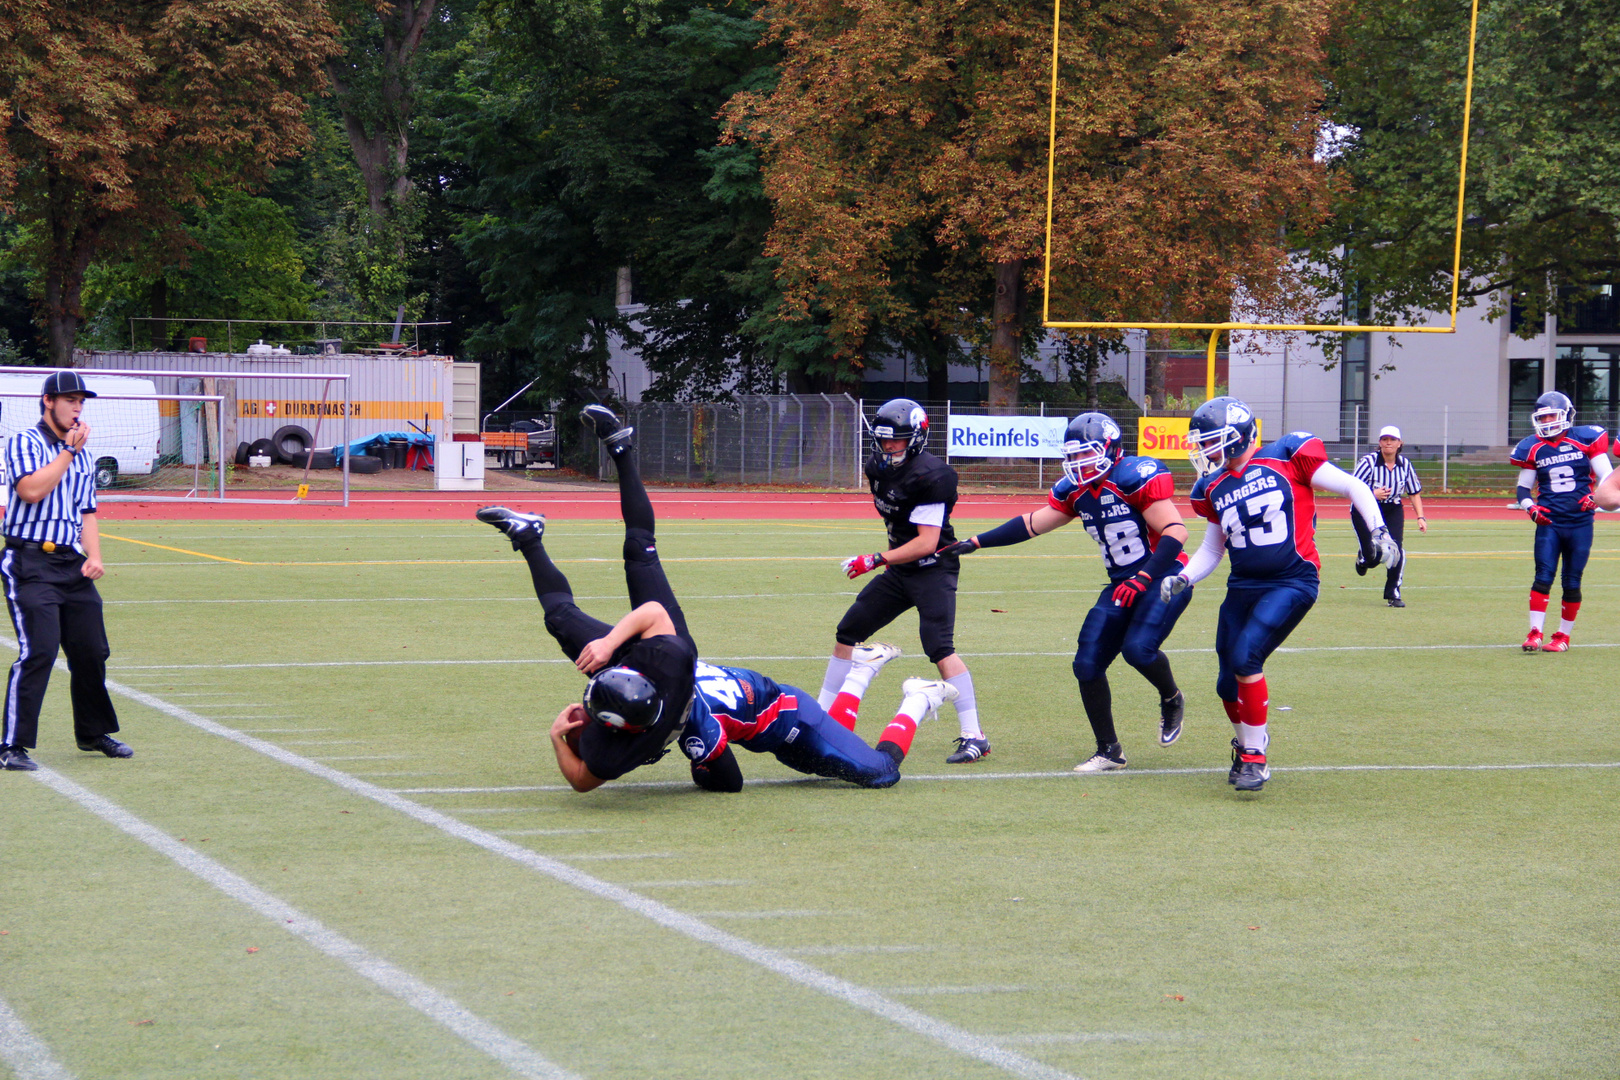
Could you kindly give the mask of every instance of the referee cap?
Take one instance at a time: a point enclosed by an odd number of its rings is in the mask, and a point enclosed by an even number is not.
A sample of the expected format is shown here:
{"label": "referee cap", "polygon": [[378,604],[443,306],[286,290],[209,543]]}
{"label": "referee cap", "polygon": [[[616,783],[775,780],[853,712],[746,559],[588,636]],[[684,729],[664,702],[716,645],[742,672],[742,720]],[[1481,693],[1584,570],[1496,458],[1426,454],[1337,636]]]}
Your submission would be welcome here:
{"label": "referee cap", "polygon": [[1393,425],[1387,425],[1382,428],[1379,433],[1379,438],[1392,437],[1398,440],[1402,438],[1399,428]]}
{"label": "referee cap", "polygon": [[77,371],[58,371],[48,376],[44,383],[42,395],[49,396],[57,396],[76,393],[88,398],[94,398],[98,395],[88,388],[82,376]]}

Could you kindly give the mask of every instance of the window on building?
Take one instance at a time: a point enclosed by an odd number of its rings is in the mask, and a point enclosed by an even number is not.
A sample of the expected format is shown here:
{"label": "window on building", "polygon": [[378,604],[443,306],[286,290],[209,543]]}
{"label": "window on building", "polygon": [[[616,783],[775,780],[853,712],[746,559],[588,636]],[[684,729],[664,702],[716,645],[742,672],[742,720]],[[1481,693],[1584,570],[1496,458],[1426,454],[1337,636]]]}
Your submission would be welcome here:
{"label": "window on building", "polygon": [[1558,322],[1558,334],[1620,334],[1620,301],[1615,284],[1607,283],[1599,286],[1596,294],[1577,301],[1573,299],[1574,290],[1560,289],[1560,295],[1564,303]]}
{"label": "window on building", "polygon": [[[1366,333],[1345,334],[1342,344],[1340,398],[1341,404],[1340,441],[1368,443],[1369,363],[1370,339]],[[1370,318],[1370,306],[1359,289],[1353,288],[1344,295],[1344,318],[1347,323],[1367,324]]]}
{"label": "window on building", "polygon": [[1565,345],[1557,349],[1556,384],[1559,390],[1570,397],[1576,408],[1576,422],[1580,424],[1595,424],[1613,430],[1620,410],[1620,403],[1617,399],[1620,387],[1620,345]]}
{"label": "window on building", "polygon": [[1509,440],[1514,443],[1531,434],[1530,414],[1542,390],[1542,380],[1543,360],[1539,358],[1510,360]]}

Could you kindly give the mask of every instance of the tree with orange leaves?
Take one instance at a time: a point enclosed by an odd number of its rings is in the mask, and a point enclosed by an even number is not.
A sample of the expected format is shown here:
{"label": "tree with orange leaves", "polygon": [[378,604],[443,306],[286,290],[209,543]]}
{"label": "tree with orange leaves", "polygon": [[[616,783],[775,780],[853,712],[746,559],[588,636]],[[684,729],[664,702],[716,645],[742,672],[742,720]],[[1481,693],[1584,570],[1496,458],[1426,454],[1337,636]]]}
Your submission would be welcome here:
{"label": "tree with orange leaves", "polygon": [[[767,253],[778,259],[789,319],[824,310],[853,361],[875,327],[911,321],[988,343],[992,406],[1016,403],[1024,332],[1041,285],[1052,28],[1051,9],[999,0],[939,0],[927,4],[872,0],[775,0],[762,14],[785,53],[781,79],[772,92],[738,95],[728,107],[730,136],[759,146],[776,215]],[[1325,173],[1314,160],[1329,5],[1322,0],[1069,0],[1061,22],[1051,312],[1057,320],[1191,321],[1227,308],[1237,287],[1260,307],[1284,304],[1291,283],[1283,232],[1320,221],[1325,203]],[[923,249],[937,252],[934,289],[906,287]]]}
{"label": "tree with orange leaves", "polygon": [[277,160],[295,154],[307,141],[305,95],[323,85],[322,63],[334,50],[335,27],[322,0],[12,0],[0,8],[0,208],[16,217],[26,230],[26,249],[39,275],[52,363],[68,366],[81,319],[80,295],[86,271],[97,256],[120,250],[158,259],[185,247],[179,208],[201,202],[210,188],[248,188],[264,180]]}

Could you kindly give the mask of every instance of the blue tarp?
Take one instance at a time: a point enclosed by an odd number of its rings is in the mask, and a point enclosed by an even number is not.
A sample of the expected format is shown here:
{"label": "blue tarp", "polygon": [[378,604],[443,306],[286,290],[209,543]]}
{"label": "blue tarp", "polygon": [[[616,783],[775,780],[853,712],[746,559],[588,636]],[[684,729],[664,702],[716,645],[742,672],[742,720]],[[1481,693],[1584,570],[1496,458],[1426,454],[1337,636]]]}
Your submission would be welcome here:
{"label": "blue tarp", "polygon": [[401,440],[406,441],[411,447],[432,446],[434,441],[431,437],[418,432],[383,432],[351,441],[346,448],[341,445],[332,447],[332,452],[340,464],[346,450],[357,455],[369,454],[372,449],[387,445],[390,441]]}

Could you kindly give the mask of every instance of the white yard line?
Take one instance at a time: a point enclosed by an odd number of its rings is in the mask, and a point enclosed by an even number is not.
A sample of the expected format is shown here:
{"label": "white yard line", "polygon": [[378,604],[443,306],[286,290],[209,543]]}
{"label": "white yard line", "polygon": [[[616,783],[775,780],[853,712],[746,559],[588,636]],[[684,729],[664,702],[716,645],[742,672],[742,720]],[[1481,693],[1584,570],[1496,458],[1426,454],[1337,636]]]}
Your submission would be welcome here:
{"label": "white yard line", "polygon": [[1072,1075],[1010,1050],[971,1032],[928,1015],[874,991],[829,974],[777,951],[754,943],[641,894],[590,875],[557,858],[547,856],[373,784],[215,722],[185,708],[109,679],[108,690],[211,734],[224,738],[392,809],[419,822],[515,862],[552,879],[618,905],[657,924],[771,972],[801,986],[903,1027],[965,1056],[990,1064],[1024,1080],[1076,1080]]}
{"label": "white yard line", "polygon": [[515,1074],[540,1080],[578,1080],[576,1075],[558,1066],[414,976],[371,953],[323,924],[108,800],[46,767],[28,775],[163,855],[208,884],[345,965],[387,993],[439,1023],[475,1049],[502,1063]]}
{"label": "white yard line", "polygon": [[[109,667],[109,671],[181,670],[198,669],[216,670],[396,666],[573,665],[565,657],[519,659],[423,659],[401,660],[311,661],[210,664],[136,665]],[[1520,651],[1521,645],[1514,643],[1486,643],[1482,644],[1397,644],[1348,646],[1280,647],[1274,651],[1280,654],[1497,650]],[[826,661],[827,656],[823,653],[811,655],[774,655],[706,656],[710,662],[765,661],[788,662]],[[961,656],[970,659],[1071,657],[1074,650],[1051,651],[965,652]],[[1214,647],[1163,649],[1168,654],[1213,654]],[[1620,647],[1620,643],[1581,641],[1574,649]]]}
{"label": "white yard line", "polygon": [[19,1080],[73,1080],[72,1074],[55,1059],[47,1045],[33,1035],[21,1019],[4,1001],[0,999],[0,1060],[6,1063]]}

